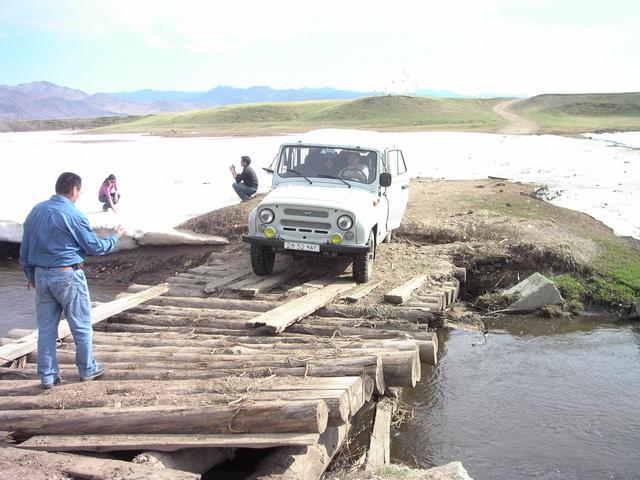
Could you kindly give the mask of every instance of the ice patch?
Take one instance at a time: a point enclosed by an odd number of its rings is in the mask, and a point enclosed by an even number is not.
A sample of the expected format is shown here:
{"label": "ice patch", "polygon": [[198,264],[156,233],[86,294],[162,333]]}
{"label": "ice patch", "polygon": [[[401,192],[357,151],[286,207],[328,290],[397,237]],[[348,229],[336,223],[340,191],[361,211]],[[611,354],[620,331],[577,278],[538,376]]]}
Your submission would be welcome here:
{"label": "ice patch", "polygon": [[[260,183],[260,192],[269,190],[271,177],[260,168],[270,166],[280,143],[301,140],[365,146],[402,148],[412,175],[448,179],[473,179],[494,176],[547,185],[550,191],[564,191],[552,203],[585,212],[602,221],[620,234],[640,238],[640,218],[636,213],[640,191],[640,151],[629,147],[640,146],[640,133],[590,134],[592,138],[572,138],[548,135],[507,135],[454,132],[383,132],[324,129],[304,134],[253,138],[224,138],[204,137],[172,138],[138,135],[79,135],[69,131],[13,133],[0,134],[0,156],[3,160],[4,179],[15,179],[5,183],[0,193],[0,240],[20,241],[16,226],[22,223],[32,207],[50,196],[57,176],[63,171],[74,171],[83,177],[83,193],[77,204],[95,228],[112,228],[121,223],[133,237],[141,232],[163,242],[175,237],[174,227],[190,218],[239,201],[231,187],[233,180],[228,170],[230,164],[239,164],[240,155],[250,155]],[[122,197],[118,213],[102,213],[97,194],[101,182],[111,172],[117,176]]]}

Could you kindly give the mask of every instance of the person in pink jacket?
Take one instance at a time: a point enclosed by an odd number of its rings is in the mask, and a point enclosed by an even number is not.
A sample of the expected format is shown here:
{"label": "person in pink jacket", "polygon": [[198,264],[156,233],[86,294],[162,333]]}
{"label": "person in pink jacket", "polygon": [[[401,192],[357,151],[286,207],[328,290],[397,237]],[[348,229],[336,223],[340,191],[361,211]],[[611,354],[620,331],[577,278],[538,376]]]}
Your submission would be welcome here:
{"label": "person in pink jacket", "polygon": [[103,211],[107,212],[110,207],[114,212],[118,212],[115,206],[118,202],[120,198],[120,194],[118,191],[117,186],[116,179],[115,175],[111,174],[104,180],[101,186],[99,192],[99,201],[103,203]]}

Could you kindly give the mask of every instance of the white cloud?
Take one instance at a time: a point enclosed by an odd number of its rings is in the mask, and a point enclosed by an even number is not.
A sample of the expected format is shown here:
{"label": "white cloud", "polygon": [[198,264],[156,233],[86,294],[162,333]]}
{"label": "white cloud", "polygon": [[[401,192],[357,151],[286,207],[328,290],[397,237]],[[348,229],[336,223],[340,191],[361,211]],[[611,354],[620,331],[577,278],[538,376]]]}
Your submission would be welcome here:
{"label": "white cloud", "polygon": [[[640,69],[633,60],[640,49],[640,10],[620,0],[608,0],[607,4],[586,0],[451,0],[447,2],[398,0],[391,2],[379,0],[261,1],[212,2],[203,0],[184,0],[180,2],[152,0],[93,2],[24,0],[10,8],[0,7],[0,24],[49,31],[64,36],[109,40],[116,37],[136,39],[150,48],[185,52],[204,81],[213,78],[222,83],[241,85],[260,83],[283,87],[328,85],[343,88],[379,90],[394,86],[457,90],[466,93],[567,91],[636,89],[640,83]],[[193,74],[185,69],[185,77]]]}

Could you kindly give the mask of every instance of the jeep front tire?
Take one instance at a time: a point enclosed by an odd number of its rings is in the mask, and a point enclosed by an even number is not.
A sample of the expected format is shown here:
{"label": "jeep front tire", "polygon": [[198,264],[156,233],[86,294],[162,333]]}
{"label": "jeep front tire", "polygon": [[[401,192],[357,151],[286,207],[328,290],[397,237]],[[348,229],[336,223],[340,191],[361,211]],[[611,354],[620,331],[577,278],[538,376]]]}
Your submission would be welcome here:
{"label": "jeep front tire", "polygon": [[251,262],[253,271],[256,275],[265,276],[271,274],[273,270],[275,258],[275,252],[270,247],[262,246],[264,245],[251,244]]}
{"label": "jeep front tire", "polygon": [[373,231],[370,234],[368,242],[369,252],[355,255],[353,259],[353,277],[356,283],[365,283],[370,280],[372,272],[375,249],[375,239]]}

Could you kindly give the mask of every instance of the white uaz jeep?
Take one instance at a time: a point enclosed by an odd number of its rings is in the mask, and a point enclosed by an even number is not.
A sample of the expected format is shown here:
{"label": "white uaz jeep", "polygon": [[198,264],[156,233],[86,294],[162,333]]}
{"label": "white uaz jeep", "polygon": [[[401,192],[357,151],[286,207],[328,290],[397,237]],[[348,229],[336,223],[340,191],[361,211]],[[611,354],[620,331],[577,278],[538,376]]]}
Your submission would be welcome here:
{"label": "white uaz jeep", "polygon": [[393,229],[398,228],[407,204],[410,179],[402,152],[396,149],[379,149],[335,145],[294,143],[281,145],[278,155],[268,172],[273,174],[272,190],[249,215],[249,232],[242,240],[251,244],[251,259],[253,271],[260,276],[272,273],[276,252],[294,255],[340,255],[353,257],[353,276],[356,282],[363,283],[369,280],[377,245],[384,240],[390,241]]}

